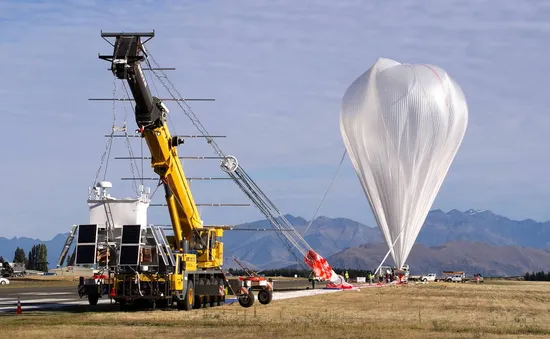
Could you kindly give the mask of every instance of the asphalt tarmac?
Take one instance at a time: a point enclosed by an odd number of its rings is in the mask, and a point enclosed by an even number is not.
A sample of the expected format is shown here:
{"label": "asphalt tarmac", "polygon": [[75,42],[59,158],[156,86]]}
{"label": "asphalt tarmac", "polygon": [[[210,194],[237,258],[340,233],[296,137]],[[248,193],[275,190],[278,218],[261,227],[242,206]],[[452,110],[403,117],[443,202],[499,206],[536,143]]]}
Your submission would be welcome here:
{"label": "asphalt tarmac", "polygon": [[[88,305],[87,297],[79,298],[77,291],[77,282],[72,286],[40,286],[40,283],[36,283],[37,286],[16,287],[19,282],[13,281],[9,286],[0,286],[0,313],[11,313],[16,311],[18,301],[19,299],[23,310],[53,309],[64,308],[68,307],[75,311],[84,312],[90,311],[93,306]],[[281,280],[273,279],[274,293],[274,300],[290,297],[294,291],[306,291],[312,287],[307,279],[283,279]],[[108,298],[99,298],[97,310],[113,307],[119,308],[115,303]],[[226,303],[232,303],[237,300],[232,296],[227,296]],[[316,290],[324,288],[324,284],[317,283]],[[295,296],[300,296],[300,292]]]}

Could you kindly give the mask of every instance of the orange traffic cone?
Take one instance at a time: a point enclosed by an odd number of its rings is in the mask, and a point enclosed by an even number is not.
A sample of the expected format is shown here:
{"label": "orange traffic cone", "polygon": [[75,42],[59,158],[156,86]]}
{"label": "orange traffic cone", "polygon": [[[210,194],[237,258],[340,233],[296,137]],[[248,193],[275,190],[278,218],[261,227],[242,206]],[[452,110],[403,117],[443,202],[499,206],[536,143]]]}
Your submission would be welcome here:
{"label": "orange traffic cone", "polygon": [[20,301],[20,299],[18,296],[18,301],[17,305],[16,314],[22,314],[22,309]]}

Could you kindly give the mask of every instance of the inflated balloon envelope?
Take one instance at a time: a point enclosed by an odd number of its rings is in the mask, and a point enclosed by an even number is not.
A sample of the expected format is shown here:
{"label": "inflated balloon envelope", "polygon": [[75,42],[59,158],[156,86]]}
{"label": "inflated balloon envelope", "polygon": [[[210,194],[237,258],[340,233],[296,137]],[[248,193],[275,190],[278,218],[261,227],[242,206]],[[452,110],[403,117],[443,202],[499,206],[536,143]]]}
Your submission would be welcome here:
{"label": "inflated balloon envelope", "polygon": [[468,120],[468,107],[463,91],[457,83],[440,67],[423,64],[402,64],[393,60],[381,58],[349,86],[342,100],[340,119],[340,129],[346,149],[367,197],[374,215],[388,245],[397,268],[403,267],[421,228],[464,137]]}

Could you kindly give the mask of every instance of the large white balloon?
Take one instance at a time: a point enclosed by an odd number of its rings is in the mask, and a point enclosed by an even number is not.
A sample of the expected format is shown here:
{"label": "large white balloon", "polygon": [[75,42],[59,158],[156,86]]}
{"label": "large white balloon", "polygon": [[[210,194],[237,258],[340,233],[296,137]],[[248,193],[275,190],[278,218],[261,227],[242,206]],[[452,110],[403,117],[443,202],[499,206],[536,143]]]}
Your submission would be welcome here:
{"label": "large white balloon", "polygon": [[349,86],[342,100],[340,119],[340,128],[344,143],[379,226],[391,251],[396,267],[401,268],[404,264],[463,139],[468,121],[468,107],[462,89],[444,70],[436,66],[421,64],[402,64],[393,60],[381,58]]}

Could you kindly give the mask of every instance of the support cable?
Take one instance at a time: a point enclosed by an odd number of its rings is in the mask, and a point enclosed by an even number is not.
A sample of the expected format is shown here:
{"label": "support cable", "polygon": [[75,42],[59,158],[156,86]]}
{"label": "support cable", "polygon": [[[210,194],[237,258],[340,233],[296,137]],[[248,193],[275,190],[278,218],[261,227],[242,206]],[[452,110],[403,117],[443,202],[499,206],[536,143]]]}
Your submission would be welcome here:
{"label": "support cable", "polygon": [[[391,246],[390,246],[388,251],[385,256],[382,260],[377,268],[374,273],[375,276],[380,269],[391,252],[393,252],[394,248],[395,245],[398,239],[400,238],[404,231],[405,227],[404,227],[405,225],[404,224],[399,234],[396,238]],[[401,269],[400,267],[399,269]]]}
{"label": "support cable", "polygon": [[[130,160],[130,167],[133,179],[136,179],[135,171],[139,172],[137,173],[141,179],[141,185],[144,185],[143,178],[144,174],[143,169],[143,147],[142,150],[142,169],[141,174],[139,168],[137,161],[137,157],[135,157],[134,151],[133,151],[129,137],[128,130],[126,127],[126,118],[124,124],[124,129],[125,143],[129,154]],[[125,83],[123,81],[122,84],[126,97],[126,98],[130,99],[130,95]],[[133,180],[133,185],[137,194],[139,190],[136,183],[137,180]],[[134,172],[134,165],[136,167]],[[130,102],[128,100],[128,105]],[[126,115],[127,117],[127,110]],[[125,109],[126,111],[126,106]]]}
{"label": "support cable", "polygon": [[[104,152],[101,158],[100,164],[96,172],[96,175],[93,183],[91,187],[94,189],[98,181],[99,176],[105,162],[104,180],[105,180],[106,173],[108,165],[108,158],[110,157],[110,153],[114,132],[114,128],[116,120],[116,115],[115,102],[113,102],[113,122],[110,137],[111,138],[107,139]],[[113,97],[115,97],[117,88],[116,83],[116,77],[113,81]],[[107,161],[105,164],[106,156],[107,157]]]}
{"label": "support cable", "polygon": [[318,207],[303,233],[302,235],[305,237],[307,231],[313,222],[317,215],[333,184],[337,176],[347,153],[347,150],[345,149],[338,166],[337,170],[332,179],[327,190],[326,191]]}

